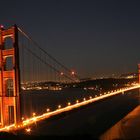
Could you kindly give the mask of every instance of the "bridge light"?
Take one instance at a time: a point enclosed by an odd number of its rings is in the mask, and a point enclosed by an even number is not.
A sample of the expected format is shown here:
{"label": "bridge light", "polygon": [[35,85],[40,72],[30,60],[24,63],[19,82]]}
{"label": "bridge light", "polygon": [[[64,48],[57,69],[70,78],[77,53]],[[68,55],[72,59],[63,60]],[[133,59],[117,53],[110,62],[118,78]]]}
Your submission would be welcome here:
{"label": "bridge light", "polygon": [[62,71],[60,74],[61,76],[65,74],[63,73]]}
{"label": "bridge light", "polygon": [[28,118],[27,118],[24,123],[26,125],[30,123],[28,122],[30,122]]}
{"label": "bridge light", "polygon": [[59,110],[61,107],[61,105],[58,105]]}
{"label": "bridge light", "polygon": [[26,129],[25,129],[27,133],[30,133],[32,131],[30,130],[32,129],[28,128]]}
{"label": "bridge light", "polygon": [[23,120],[24,120],[24,117],[20,118]]}
{"label": "bridge light", "polygon": [[50,110],[48,107],[46,111],[49,112]]}
{"label": "bridge light", "polygon": [[79,103],[79,100],[76,100],[76,103]]}
{"label": "bridge light", "polygon": [[34,116],[33,121],[35,121],[36,123],[37,118],[35,117]]}
{"label": "bridge light", "polygon": [[8,130],[11,128],[8,126],[4,127]]}
{"label": "bridge light", "polygon": [[23,127],[22,123],[21,125],[20,123],[20,127]]}
{"label": "bridge light", "polygon": [[82,99],[85,101],[86,101],[86,98]]}
{"label": "bridge light", "polygon": [[92,96],[88,97],[91,99],[92,99]]}
{"label": "bridge light", "polygon": [[36,114],[34,111],[32,115],[35,116]]}
{"label": "bridge light", "polygon": [[72,103],[68,102],[68,106],[72,105],[70,104]]}
{"label": "bridge light", "polygon": [[4,28],[4,26],[2,25],[0,25],[0,28]]}
{"label": "bridge light", "polygon": [[73,75],[75,75],[75,72],[73,71],[70,73]]}

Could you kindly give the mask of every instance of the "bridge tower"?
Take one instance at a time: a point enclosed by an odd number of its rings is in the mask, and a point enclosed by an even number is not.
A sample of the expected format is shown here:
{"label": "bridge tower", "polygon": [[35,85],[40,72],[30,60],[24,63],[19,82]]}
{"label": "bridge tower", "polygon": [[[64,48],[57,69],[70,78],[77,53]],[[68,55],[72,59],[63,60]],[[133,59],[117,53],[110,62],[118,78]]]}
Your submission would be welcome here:
{"label": "bridge tower", "polygon": [[[19,90],[20,85],[19,68],[19,57],[18,38],[18,30],[16,25],[15,25],[10,28],[6,29],[4,29],[1,25],[0,30],[0,125],[1,127],[4,126],[12,124],[16,124],[20,122],[20,109]],[[6,41],[12,41],[10,42],[12,43],[8,42],[6,45]]]}
{"label": "bridge tower", "polygon": [[138,79],[139,81],[138,81],[140,85],[140,65],[139,63],[138,66]]}

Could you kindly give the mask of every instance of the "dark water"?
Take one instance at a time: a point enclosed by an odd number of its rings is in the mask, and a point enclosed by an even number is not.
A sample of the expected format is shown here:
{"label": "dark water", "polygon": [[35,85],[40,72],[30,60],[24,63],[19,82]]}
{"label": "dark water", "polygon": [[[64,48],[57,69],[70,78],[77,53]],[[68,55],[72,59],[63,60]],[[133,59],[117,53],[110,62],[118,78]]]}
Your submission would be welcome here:
{"label": "dark water", "polygon": [[92,92],[86,91],[85,90],[76,88],[77,89],[67,89],[60,91],[49,91],[45,90],[39,91],[27,91],[22,93],[21,96],[21,100],[22,116],[26,116],[28,117],[32,115],[32,112],[36,112],[37,114],[41,114],[45,112],[47,108],[51,108],[49,109],[54,110],[59,106],[57,105],[62,105],[62,107],[67,106],[67,103],[70,102],[73,104],[74,103],[76,103],[76,100],[82,101],[85,96],[88,100],[90,95],[94,97],[96,93],[98,95],[99,93]]}
{"label": "dark water", "polygon": [[[101,136],[101,135],[125,116],[138,105],[139,105],[139,91],[137,90],[133,90],[135,91],[131,91],[126,94],[122,94],[114,96],[104,100],[82,107],[73,111],[67,112],[44,121],[40,122],[33,126],[32,127],[32,134],[35,135],[85,135],[89,135],[97,138]],[[26,116],[25,111],[27,111],[29,116],[31,111],[42,112],[49,106],[52,109],[56,108],[53,106],[60,104],[64,105],[69,101],[76,102],[74,101],[78,98],[89,97],[89,95],[93,95],[96,93],[90,93],[83,90],[78,89],[76,90],[61,91],[60,93],[51,93],[44,91],[43,91],[39,93],[35,92],[30,94],[26,93],[22,94],[22,99],[24,99],[24,105],[22,102],[22,107],[23,115]]]}

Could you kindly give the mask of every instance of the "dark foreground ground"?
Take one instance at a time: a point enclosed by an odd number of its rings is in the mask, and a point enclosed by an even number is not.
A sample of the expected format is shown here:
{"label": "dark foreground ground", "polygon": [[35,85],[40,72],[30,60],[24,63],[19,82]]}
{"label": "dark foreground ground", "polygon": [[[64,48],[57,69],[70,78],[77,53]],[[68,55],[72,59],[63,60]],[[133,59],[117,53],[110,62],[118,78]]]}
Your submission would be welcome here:
{"label": "dark foreground ground", "polygon": [[40,139],[47,140],[52,140],[57,139],[58,140],[58,139],[62,140],[62,139],[66,140],[70,139],[69,140],[77,139],[78,140],[85,139],[89,139],[98,140],[98,138],[94,138],[93,136],[87,135],[80,135],[66,136],[53,136],[55,135],[51,136],[52,135],[46,136],[40,136],[26,135],[22,135],[18,136],[13,134],[7,133],[1,133],[0,135],[0,139],[11,140],[42,140]]}

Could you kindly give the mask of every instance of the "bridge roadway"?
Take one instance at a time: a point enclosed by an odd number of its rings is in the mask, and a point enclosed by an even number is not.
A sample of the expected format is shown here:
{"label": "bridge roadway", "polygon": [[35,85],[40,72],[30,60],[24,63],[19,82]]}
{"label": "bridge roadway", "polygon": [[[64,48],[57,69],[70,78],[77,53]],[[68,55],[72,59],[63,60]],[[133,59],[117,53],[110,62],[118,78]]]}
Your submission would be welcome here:
{"label": "bridge roadway", "polygon": [[[48,112],[44,113],[41,115],[35,116],[25,120],[21,122],[21,124],[16,125],[14,124],[0,128],[0,131],[14,131],[26,128],[30,125],[34,124],[42,120],[44,120],[53,116],[60,114],[64,112],[73,110],[74,109],[78,108],[82,106],[86,106],[85,105],[99,101],[109,97],[124,93],[124,92],[140,88],[140,85],[139,84],[135,85],[131,87],[124,88],[110,92],[106,93],[100,94],[100,96],[91,97],[87,100],[85,99],[84,101],[80,102],[77,101],[75,104],[70,104],[69,102],[68,106],[61,108],[61,106],[59,106],[57,107],[59,108],[54,111],[49,112],[49,109]],[[30,129],[27,129],[27,131],[30,131]]]}

